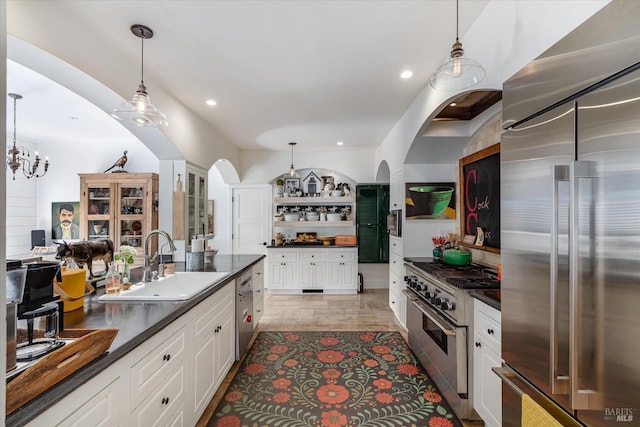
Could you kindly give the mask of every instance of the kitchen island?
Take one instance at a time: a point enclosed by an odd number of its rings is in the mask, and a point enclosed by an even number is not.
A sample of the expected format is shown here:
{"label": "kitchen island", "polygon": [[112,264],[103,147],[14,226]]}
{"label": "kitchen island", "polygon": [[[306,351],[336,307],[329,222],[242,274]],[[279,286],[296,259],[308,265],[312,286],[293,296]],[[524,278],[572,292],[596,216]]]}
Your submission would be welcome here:
{"label": "kitchen island", "polygon": [[[106,421],[110,425],[146,424],[152,419],[168,423],[178,416],[187,424],[195,423],[235,357],[234,289],[236,277],[261,261],[264,255],[216,255],[214,262],[197,271],[224,271],[230,274],[219,282],[189,300],[146,303],[103,303],[98,301],[104,289],[85,299],[84,309],[65,313],[65,329],[88,329],[117,328],[119,331],[107,353],[44,392],[6,417],[6,425],[65,425],[82,421],[82,425],[94,425],[94,421]],[[207,377],[207,370],[215,370],[216,366],[201,366],[199,355],[205,355],[211,365],[221,349],[225,350],[225,362],[215,373],[215,378]],[[184,263],[176,263],[176,271],[184,271]],[[142,272],[132,269],[133,282]],[[168,398],[174,390],[177,398]]]}
{"label": "kitchen island", "polygon": [[268,288],[270,293],[289,294],[320,293],[345,294],[356,294],[358,290],[357,266],[358,262],[358,246],[321,245],[300,243],[291,245],[267,247],[267,267]]}

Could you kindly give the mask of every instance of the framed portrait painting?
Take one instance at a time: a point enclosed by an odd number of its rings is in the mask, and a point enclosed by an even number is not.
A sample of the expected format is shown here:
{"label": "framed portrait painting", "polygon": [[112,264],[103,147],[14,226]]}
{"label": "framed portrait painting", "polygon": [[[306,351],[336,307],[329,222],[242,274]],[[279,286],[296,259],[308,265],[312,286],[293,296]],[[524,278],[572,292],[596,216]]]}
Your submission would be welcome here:
{"label": "framed portrait painting", "polygon": [[76,240],[80,239],[80,229],[79,225],[80,211],[79,213],[80,203],[79,201],[72,202],[52,202],[51,215],[52,232],[51,236],[53,241],[64,240]]}

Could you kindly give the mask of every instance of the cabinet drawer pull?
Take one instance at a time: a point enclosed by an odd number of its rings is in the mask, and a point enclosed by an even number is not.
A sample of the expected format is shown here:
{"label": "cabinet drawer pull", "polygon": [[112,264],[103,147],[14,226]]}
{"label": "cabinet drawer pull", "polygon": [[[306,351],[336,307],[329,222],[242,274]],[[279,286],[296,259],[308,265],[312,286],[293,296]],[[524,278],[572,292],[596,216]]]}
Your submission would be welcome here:
{"label": "cabinet drawer pull", "polygon": [[480,342],[476,342],[475,345],[478,349],[479,348],[481,347],[481,343]]}
{"label": "cabinet drawer pull", "polygon": [[163,356],[163,360],[165,361],[169,361],[171,357],[171,355],[169,354],[164,354]]}
{"label": "cabinet drawer pull", "polygon": [[494,334],[494,330],[492,329],[487,329],[488,334],[494,335],[492,334]]}
{"label": "cabinet drawer pull", "polygon": [[161,403],[164,405],[168,405],[169,401],[169,397],[163,397]]}

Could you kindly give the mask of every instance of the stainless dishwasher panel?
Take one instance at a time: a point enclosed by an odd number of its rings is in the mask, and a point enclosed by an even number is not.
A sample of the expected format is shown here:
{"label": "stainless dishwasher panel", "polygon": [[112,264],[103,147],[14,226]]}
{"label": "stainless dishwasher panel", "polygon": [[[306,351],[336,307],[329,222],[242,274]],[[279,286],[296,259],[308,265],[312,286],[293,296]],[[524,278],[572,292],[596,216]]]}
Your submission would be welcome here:
{"label": "stainless dishwasher panel", "polygon": [[240,360],[252,337],[254,329],[253,324],[253,298],[252,275],[251,268],[236,279],[236,360]]}

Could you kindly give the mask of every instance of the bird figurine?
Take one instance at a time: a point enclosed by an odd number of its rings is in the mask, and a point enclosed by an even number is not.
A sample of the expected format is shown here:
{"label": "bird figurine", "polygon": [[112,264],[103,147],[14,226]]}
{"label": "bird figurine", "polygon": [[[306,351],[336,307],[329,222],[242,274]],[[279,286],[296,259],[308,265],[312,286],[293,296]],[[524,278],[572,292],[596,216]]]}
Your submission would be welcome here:
{"label": "bird figurine", "polygon": [[110,167],[106,170],[103,172],[105,173],[111,170],[116,167],[120,167],[120,170],[115,172],[123,172],[123,170],[122,170],[127,162],[128,158],[127,157],[127,150],[125,150],[122,156]]}

